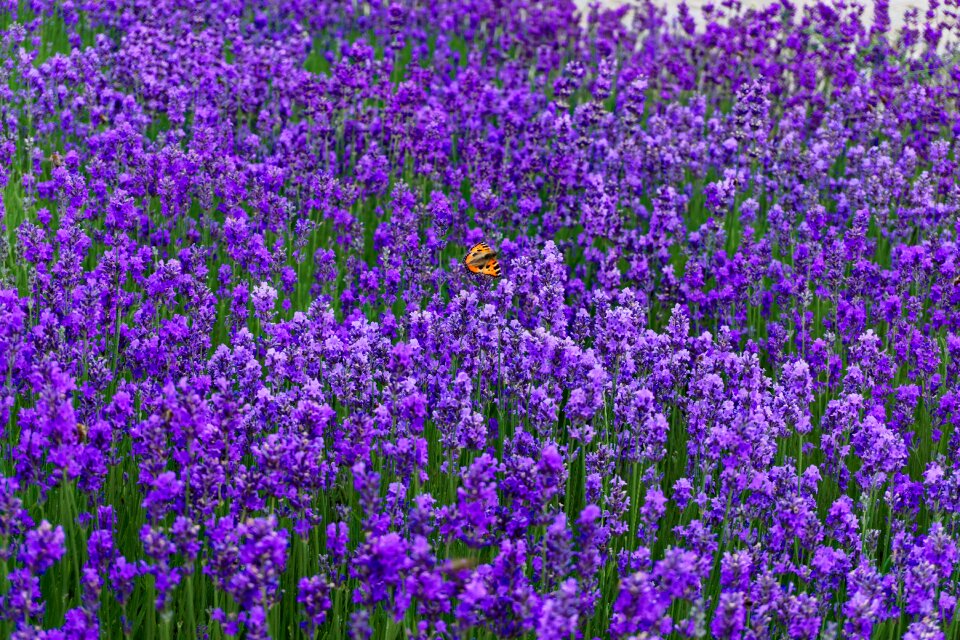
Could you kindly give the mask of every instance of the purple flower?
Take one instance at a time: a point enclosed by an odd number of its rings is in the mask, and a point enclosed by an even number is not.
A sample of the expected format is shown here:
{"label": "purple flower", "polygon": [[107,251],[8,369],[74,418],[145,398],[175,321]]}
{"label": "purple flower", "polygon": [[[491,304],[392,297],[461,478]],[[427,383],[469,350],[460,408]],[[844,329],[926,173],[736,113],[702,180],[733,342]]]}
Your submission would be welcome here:
{"label": "purple flower", "polygon": [[247,627],[252,633],[261,628],[263,611],[275,602],[279,595],[280,577],[286,565],[289,534],[284,530],[278,530],[276,517],[265,518],[251,518],[237,526],[231,517],[218,519],[210,532],[212,542],[209,561],[204,571],[212,577],[217,584],[231,595],[244,610],[260,610],[258,615],[251,614]]}
{"label": "purple flower", "polygon": [[550,638],[567,637],[577,632],[579,615],[579,602],[578,585],[576,579],[570,578],[562,583],[557,591],[553,596],[544,599],[540,615],[536,628],[537,638]]}
{"label": "purple flower", "polygon": [[713,634],[718,637],[736,639],[741,638],[744,629],[746,612],[744,605],[744,595],[739,592],[724,592],[720,594],[716,610],[710,627]]}
{"label": "purple flower", "polygon": [[306,618],[302,623],[307,632],[312,635],[314,629],[325,621],[327,612],[331,606],[330,591],[331,587],[320,575],[302,579],[298,582],[298,590],[297,601],[303,608]]}
{"label": "purple flower", "polygon": [[53,527],[48,521],[44,520],[37,528],[27,532],[18,557],[19,562],[23,563],[32,574],[39,575],[61,560],[66,552],[65,535],[62,526]]}
{"label": "purple flower", "polygon": [[261,283],[252,291],[251,298],[256,317],[262,322],[268,321],[271,317],[274,310],[278,295],[277,290],[266,283]]}

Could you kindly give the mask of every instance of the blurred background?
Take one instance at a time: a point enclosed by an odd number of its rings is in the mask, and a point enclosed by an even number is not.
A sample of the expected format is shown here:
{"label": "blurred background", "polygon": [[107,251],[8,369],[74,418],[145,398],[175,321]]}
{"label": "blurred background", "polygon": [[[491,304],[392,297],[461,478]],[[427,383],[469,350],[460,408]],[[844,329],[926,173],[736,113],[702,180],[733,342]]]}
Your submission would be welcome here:
{"label": "blurred background", "polygon": [[[889,0],[889,14],[892,26],[896,28],[901,24],[906,11],[912,7],[920,10],[921,18],[926,10],[928,5],[926,0]],[[694,16],[700,18],[700,8],[709,4],[719,6],[720,2],[716,0],[688,0],[687,4],[691,9]],[[772,0],[740,0],[744,8],[765,6],[770,4]],[[872,22],[873,12],[873,1],[865,0],[866,10],[863,18],[868,22]],[[613,7],[624,4],[626,0],[599,0],[601,5]],[[679,0],[654,0],[657,5],[675,6],[679,4]],[[798,7],[805,5],[814,4],[816,0],[793,0]],[[574,0],[582,8],[587,8],[593,0]]]}

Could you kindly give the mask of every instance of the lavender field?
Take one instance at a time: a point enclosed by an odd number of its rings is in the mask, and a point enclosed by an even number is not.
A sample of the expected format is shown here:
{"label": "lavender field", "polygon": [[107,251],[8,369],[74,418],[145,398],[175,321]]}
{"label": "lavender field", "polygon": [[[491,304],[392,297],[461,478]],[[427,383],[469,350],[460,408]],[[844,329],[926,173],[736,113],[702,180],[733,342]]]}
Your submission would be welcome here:
{"label": "lavender field", "polygon": [[0,78],[0,639],[612,639],[960,639],[960,190],[957,141],[960,134],[960,10],[945,0],[891,25],[887,2],[770,3],[753,10],[718,3],[709,15],[669,2],[580,11],[572,0],[1,0]]}

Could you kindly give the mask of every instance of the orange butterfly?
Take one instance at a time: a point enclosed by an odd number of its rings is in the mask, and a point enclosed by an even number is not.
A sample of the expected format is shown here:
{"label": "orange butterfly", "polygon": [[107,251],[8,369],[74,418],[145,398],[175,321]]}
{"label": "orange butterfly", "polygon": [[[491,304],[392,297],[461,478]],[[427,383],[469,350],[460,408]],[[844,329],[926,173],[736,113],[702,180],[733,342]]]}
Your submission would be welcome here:
{"label": "orange butterfly", "polygon": [[497,252],[485,243],[481,242],[473,246],[464,259],[464,264],[469,271],[496,278],[501,276],[501,269],[497,257]]}

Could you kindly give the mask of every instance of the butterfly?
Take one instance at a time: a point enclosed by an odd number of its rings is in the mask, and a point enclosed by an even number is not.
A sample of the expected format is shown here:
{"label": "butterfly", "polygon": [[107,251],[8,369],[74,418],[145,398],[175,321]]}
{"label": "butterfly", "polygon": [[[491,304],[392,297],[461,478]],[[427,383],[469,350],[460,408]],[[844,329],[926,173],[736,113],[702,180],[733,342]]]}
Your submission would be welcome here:
{"label": "butterfly", "polygon": [[496,278],[501,276],[501,268],[497,259],[497,252],[485,243],[481,242],[473,246],[465,257],[464,264],[469,271]]}

